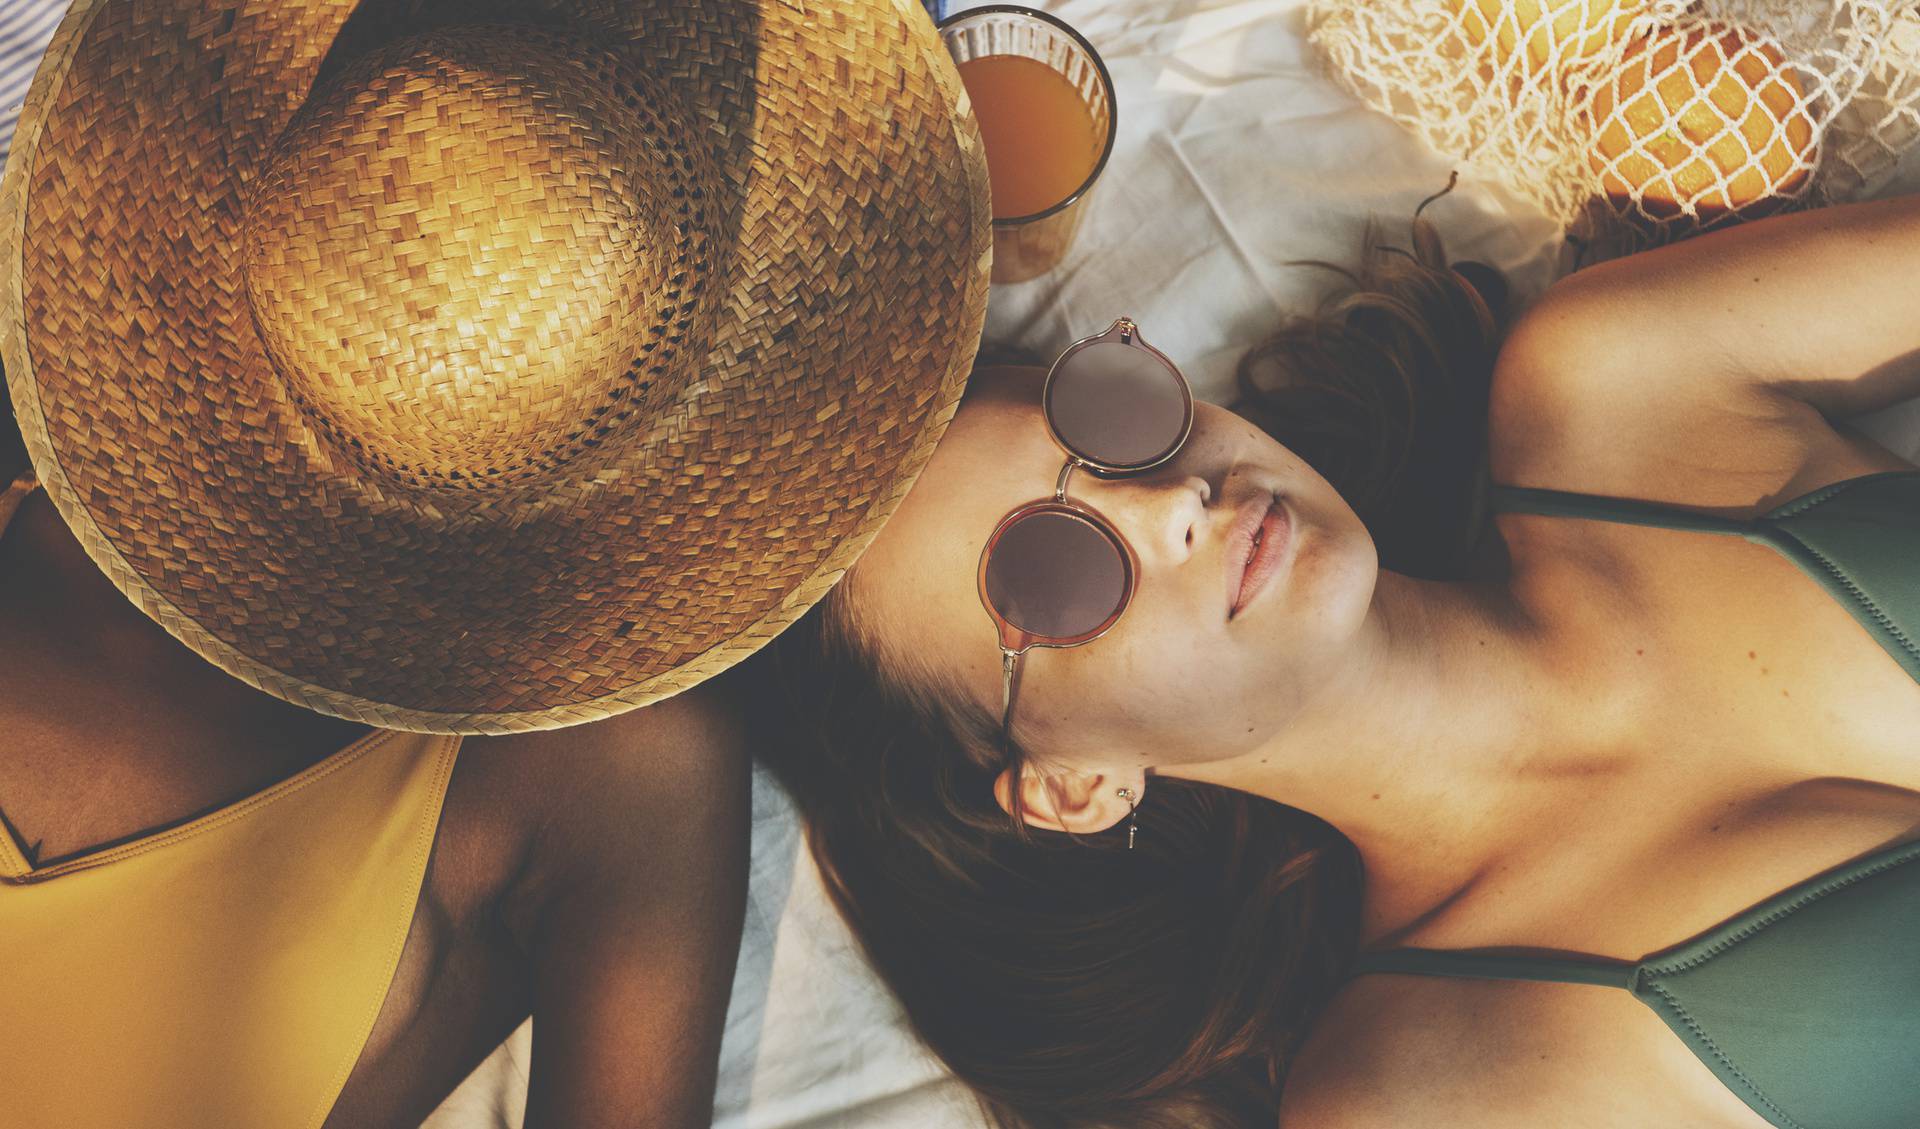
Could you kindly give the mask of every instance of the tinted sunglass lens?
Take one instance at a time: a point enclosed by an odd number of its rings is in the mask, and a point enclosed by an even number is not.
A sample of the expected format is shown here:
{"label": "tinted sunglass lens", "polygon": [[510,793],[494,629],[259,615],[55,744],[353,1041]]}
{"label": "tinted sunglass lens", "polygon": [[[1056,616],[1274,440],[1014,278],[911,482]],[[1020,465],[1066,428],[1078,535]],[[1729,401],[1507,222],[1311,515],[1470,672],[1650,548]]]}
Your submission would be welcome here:
{"label": "tinted sunglass lens", "polygon": [[1025,516],[1003,530],[988,559],[986,581],[988,599],[1005,619],[1027,632],[1055,638],[1072,638],[1095,630],[1121,606],[1127,593],[1127,572],[1121,548],[1091,522],[1060,512],[1043,511]]}
{"label": "tinted sunglass lens", "polygon": [[1166,363],[1146,349],[1112,340],[1085,345],[1063,360],[1054,371],[1047,392],[1047,413],[1056,435],[1067,448],[1084,459],[1121,469],[1150,465],[1171,453],[1182,437],[1187,421],[1187,400],[1181,379]]}

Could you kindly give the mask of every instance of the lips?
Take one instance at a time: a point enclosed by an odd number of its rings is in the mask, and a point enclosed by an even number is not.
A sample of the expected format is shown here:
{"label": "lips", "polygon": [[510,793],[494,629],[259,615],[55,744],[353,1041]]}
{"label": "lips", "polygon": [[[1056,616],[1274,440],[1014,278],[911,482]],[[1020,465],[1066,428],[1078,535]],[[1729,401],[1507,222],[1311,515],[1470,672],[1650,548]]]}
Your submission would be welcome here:
{"label": "lips", "polygon": [[1285,550],[1291,538],[1291,521],[1287,508],[1277,496],[1270,494],[1250,502],[1238,515],[1227,541],[1227,585],[1230,620],[1260,593],[1285,559]]}

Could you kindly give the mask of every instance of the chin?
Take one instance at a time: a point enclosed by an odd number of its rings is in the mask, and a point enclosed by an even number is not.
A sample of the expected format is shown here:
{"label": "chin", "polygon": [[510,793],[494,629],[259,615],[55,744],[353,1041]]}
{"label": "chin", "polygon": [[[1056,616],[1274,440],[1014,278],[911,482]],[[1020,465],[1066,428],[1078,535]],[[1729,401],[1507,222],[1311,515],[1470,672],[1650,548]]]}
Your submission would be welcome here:
{"label": "chin", "polygon": [[1288,573],[1281,578],[1290,589],[1286,596],[1300,614],[1312,616],[1327,627],[1327,634],[1342,639],[1357,632],[1370,611],[1379,577],[1378,552],[1363,525],[1352,535],[1332,538],[1310,535],[1295,547],[1295,555]]}

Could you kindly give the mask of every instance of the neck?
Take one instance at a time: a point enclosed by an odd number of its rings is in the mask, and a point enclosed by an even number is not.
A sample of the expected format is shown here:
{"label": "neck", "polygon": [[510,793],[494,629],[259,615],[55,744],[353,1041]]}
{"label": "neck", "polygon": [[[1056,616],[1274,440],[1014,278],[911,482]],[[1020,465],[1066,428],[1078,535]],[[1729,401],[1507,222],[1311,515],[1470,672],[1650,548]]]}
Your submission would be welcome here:
{"label": "neck", "polygon": [[1362,944],[1388,943],[1433,919],[1527,842],[1548,830],[1555,802],[1621,765],[1577,704],[1606,698],[1577,680],[1581,672],[1553,659],[1553,632],[1521,603],[1507,582],[1430,582],[1382,570],[1353,662],[1342,667],[1288,726],[1259,747],[1232,760],[1161,771],[1256,794],[1316,814],[1349,838],[1360,851],[1367,877]]}
{"label": "neck", "polygon": [[143,744],[166,744],[170,736],[187,745],[205,745],[232,734],[283,734],[279,742],[304,754],[309,747],[326,751],[343,744],[364,727],[313,714],[259,691],[202,659],[139,610],[92,563],[42,491],[27,496],[0,535],[0,684],[11,692],[0,696],[0,720],[41,733],[57,731],[76,740],[120,741],[135,733]]}
{"label": "neck", "polygon": [[0,542],[0,629],[14,654],[46,652],[83,661],[109,680],[151,667],[178,646],[155,622],[138,611],[90,560],[41,491],[24,498]]}

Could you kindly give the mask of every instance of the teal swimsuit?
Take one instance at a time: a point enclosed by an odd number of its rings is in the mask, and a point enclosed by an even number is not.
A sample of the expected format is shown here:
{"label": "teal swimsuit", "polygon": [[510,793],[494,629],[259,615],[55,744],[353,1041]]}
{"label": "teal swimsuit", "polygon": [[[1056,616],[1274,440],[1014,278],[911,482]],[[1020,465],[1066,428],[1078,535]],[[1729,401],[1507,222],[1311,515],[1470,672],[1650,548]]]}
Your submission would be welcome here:
{"label": "teal swimsuit", "polygon": [[[1771,1124],[1786,1129],[1915,1129],[1920,1126],[1920,864],[1920,840],[1885,849],[1795,885],[1691,940],[1629,964],[1597,960],[1495,956],[1466,951],[1402,949],[1360,954],[1354,971],[1606,985],[1628,991],[1654,1010],[1728,1087]],[[1734,520],[1638,501],[1495,484],[1489,489],[1492,508],[1735,535],[1774,547],[1824,586],[1911,676],[1920,683],[1920,470],[1877,473],[1838,482],[1796,498],[1752,520]]]}

